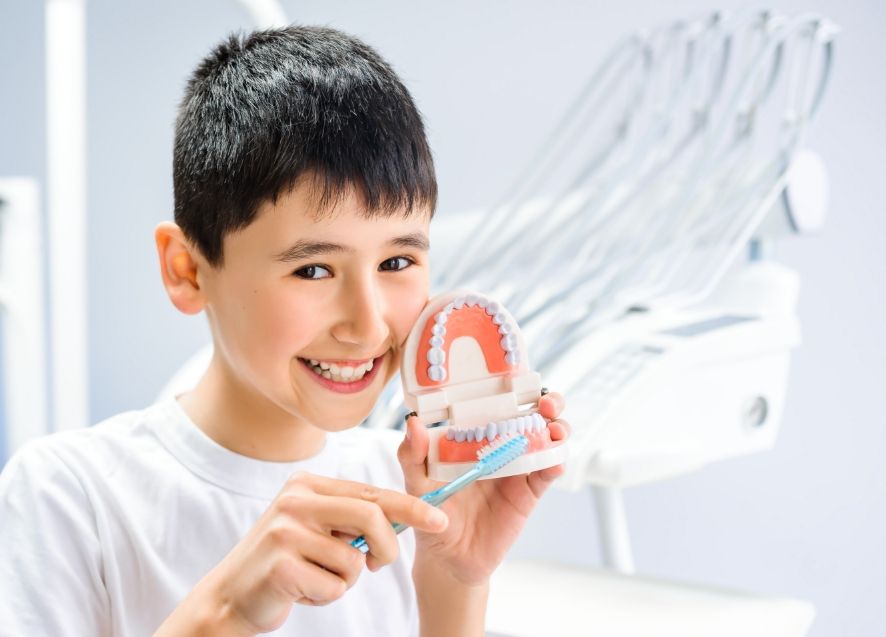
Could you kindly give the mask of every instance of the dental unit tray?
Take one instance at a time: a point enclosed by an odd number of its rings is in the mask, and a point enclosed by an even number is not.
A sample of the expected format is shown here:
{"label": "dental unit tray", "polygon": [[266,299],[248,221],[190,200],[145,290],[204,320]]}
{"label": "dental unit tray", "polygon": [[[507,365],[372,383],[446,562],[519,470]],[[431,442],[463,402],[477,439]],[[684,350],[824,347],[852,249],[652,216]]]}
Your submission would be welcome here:
{"label": "dental unit tray", "polygon": [[454,291],[431,299],[416,322],[407,340],[401,368],[401,378],[406,403],[426,424],[443,422],[429,430],[430,445],[428,459],[428,477],[441,481],[451,481],[468,471],[476,462],[477,450],[508,435],[524,434],[530,442],[527,452],[501,469],[480,479],[496,478],[527,473],[563,463],[566,459],[567,445],[565,441],[552,442],[546,419],[538,411],[538,402],[542,394],[540,376],[530,368],[525,341],[515,320],[503,306],[483,295],[464,291]]}

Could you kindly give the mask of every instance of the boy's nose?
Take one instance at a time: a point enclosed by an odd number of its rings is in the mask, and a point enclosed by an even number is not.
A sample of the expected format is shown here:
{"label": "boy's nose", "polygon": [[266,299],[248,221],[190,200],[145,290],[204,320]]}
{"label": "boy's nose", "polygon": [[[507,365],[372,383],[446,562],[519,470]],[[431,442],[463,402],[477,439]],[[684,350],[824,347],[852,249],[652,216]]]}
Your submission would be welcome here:
{"label": "boy's nose", "polygon": [[343,308],[340,319],[333,328],[332,335],[340,342],[358,346],[367,354],[378,354],[377,349],[388,339],[389,331],[385,318],[385,305],[381,294],[376,286],[366,281],[342,290],[342,302]]}

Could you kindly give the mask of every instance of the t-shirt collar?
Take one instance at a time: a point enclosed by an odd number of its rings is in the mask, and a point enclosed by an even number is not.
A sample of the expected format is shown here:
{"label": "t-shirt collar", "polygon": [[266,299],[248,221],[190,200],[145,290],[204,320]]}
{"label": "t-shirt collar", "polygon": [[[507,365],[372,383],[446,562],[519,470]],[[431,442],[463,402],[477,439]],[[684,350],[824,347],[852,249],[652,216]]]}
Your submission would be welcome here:
{"label": "t-shirt collar", "polygon": [[224,489],[242,495],[269,500],[274,498],[292,474],[299,472],[323,473],[327,475],[339,459],[339,451],[334,434],[326,434],[324,447],[315,455],[303,460],[291,462],[276,462],[260,460],[239,454],[220,445],[203,432],[191,419],[177,400],[171,397],[155,405],[164,416],[157,422],[156,432],[162,444],[184,465],[196,475]]}

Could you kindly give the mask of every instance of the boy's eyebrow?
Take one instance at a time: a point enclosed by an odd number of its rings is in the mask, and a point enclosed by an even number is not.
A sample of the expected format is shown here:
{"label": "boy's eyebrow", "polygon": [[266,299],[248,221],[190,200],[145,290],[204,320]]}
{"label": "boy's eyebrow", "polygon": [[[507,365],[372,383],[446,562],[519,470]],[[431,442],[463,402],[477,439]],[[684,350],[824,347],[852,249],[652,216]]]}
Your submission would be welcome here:
{"label": "boy's eyebrow", "polygon": [[[298,261],[326,254],[346,252],[353,252],[352,248],[338,244],[322,241],[314,241],[306,239],[296,241],[292,246],[274,256],[277,261],[286,262]],[[396,247],[411,248],[423,251],[429,251],[429,240],[423,232],[415,232],[390,239],[386,244]]]}

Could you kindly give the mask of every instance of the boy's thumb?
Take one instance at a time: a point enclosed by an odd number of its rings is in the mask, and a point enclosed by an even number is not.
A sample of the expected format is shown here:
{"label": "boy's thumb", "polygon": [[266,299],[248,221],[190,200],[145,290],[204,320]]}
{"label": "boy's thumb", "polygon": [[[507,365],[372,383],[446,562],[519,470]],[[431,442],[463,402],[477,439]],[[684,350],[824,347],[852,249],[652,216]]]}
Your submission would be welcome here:
{"label": "boy's thumb", "polygon": [[426,428],[414,412],[407,416],[405,437],[398,451],[398,458],[403,469],[407,483],[427,479],[426,468],[426,462],[429,446],[429,439]]}

